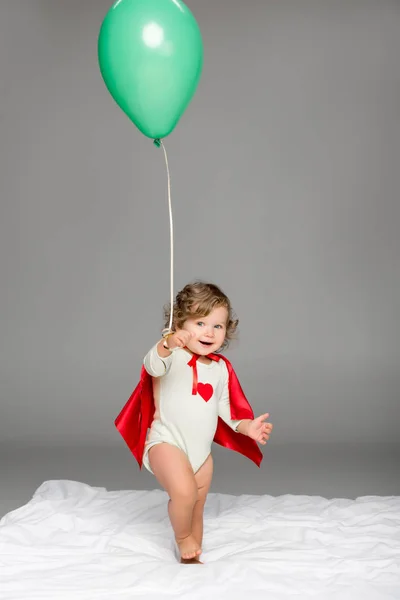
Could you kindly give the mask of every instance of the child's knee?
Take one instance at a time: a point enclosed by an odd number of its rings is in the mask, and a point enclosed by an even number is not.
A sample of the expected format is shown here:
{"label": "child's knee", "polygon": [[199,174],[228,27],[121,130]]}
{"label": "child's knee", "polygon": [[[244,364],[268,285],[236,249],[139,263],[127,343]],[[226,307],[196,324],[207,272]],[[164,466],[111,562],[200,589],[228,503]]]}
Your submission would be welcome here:
{"label": "child's knee", "polygon": [[199,497],[194,506],[194,515],[201,515],[205,512],[204,511],[206,500],[205,498],[201,497],[200,499]]}
{"label": "child's knee", "polygon": [[198,500],[199,495],[197,487],[195,486],[181,485],[183,486],[177,486],[171,493],[170,499],[174,502],[188,506],[194,506]]}

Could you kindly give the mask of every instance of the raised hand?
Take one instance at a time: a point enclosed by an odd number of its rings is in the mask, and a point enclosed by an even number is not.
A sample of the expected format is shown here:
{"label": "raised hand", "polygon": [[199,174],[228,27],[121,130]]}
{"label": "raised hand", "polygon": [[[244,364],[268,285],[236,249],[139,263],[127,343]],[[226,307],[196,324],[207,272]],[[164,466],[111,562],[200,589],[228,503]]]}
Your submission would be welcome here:
{"label": "raised hand", "polygon": [[193,336],[194,334],[188,331],[184,330],[179,330],[167,338],[167,342],[168,348],[172,350],[177,347],[184,348]]}

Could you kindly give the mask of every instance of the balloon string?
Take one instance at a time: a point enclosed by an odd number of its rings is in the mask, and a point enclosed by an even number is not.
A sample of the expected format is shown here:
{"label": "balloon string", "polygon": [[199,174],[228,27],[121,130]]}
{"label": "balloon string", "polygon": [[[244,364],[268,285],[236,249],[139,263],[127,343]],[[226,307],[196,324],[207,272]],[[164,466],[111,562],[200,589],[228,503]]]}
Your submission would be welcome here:
{"label": "balloon string", "polygon": [[173,231],[173,217],[172,213],[171,192],[171,181],[168,160],[167,152],[162,140],[157,140],[161,146],[163,150],[164,154],[167,173],[168,187],[168,203],[169,211],[170,233],[170,317],[169,321],[168,332],[172,331],[173,314],[174,294],[174,254]]}

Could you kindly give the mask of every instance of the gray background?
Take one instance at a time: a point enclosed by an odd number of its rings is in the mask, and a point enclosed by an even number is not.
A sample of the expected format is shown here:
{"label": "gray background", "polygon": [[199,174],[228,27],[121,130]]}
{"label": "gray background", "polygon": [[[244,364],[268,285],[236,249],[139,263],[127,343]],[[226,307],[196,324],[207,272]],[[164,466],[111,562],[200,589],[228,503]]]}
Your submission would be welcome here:
{"label": "gray background", "polygon": [[[205,65],[199,89],[175,131],[165,140],[171,168],[176,250],[176,289],[195,277],[215,281],[228,293],[240,320],[240,337],[228,351],[256,413],[269,411],[276,427],[260,473],[242,457],[216,447],[217,470],[212,489],[236,493],[298,493],[340,496],[400,494],[398,430],[400,421],[399,151],[400,147],[400,3],[395,0],[190,0],[204,37]],[[158,337],[162,324],[162,306],[169,298],[169,241],[165,170],[162,152],[140,133],[114,103],[101,78],[97,63],[97,35],[110,0],[1,0],[0,8],[1,362],[1,487],[0,506],[3,511],[27,500],[43,479],[66,477],[108,487],[149,488],[156,484],[147,472],[140,473],[112,422],[137,382],[142,356]]]}

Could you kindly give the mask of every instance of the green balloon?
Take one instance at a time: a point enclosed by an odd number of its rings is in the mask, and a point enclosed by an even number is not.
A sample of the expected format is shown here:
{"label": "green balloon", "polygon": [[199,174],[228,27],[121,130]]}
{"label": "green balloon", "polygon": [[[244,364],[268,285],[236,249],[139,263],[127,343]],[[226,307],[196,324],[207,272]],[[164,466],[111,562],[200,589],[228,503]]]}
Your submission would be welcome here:
{"label": "green balloon", "polygon": [[198,86],[203,66],[203,46],[200,30],[194,16],[181,0],[118,0],[109,10],[101,26],[98,41],[98,57],[101,74],[110,93],[116,102],[143,134],[152,139],[164,138],[173,130],[190,102]]}

